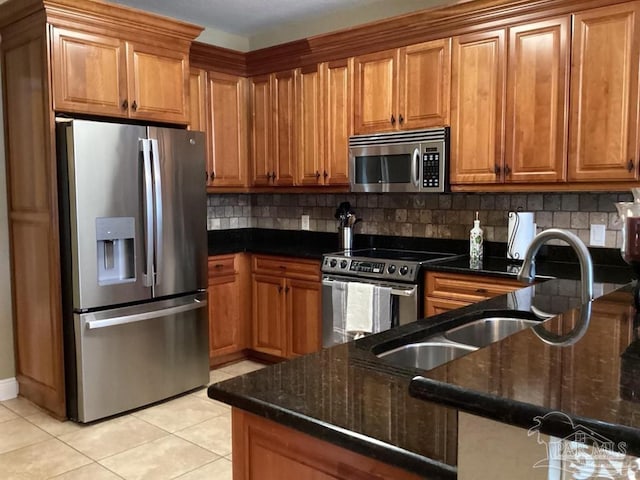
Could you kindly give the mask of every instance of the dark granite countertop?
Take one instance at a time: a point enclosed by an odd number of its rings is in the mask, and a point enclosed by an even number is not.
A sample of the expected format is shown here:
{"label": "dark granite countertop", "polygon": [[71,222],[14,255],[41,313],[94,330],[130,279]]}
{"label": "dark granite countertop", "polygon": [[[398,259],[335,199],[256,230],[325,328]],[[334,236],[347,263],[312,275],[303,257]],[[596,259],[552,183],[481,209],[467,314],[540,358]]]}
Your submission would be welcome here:
{"label": "dark granite countertop", "polygon": [[[411,382],[411,395],[526,429],[536,426],[542,432],[562,439],[574,433],[574,426],[585,427],[618,445],[623,441],[629,454],[640,456],[640,341],[637,337],[638,317],[632,305],[632,287],[627,286],[586,306],[570,309],[537,327],[525,330],[438,368],[423,373]],[[541,339],[550,336],[564,340],[565,345],[549,344]],[[534,418],[546,416],[539,428]],[[588,323],[582,323],[582,315],[586,315]]]}
{"label": "dark granite countertop", "polygon": [[[526,428],[530,428],[534,416],[552,411],[562,411],[606,436],[618,431],[616,438],[634,442],[640,454],[640,419],[640,405],[622,397],[621,383],[627,384],[624,397],[640,398],[640,379],[637,388],[622,371],[621,352],[633,349],[633,313],[629,289],[615,291],[631,278],[630,270],[624,267],[615,250],[607,249],[593,253],[597,283],[593,293],[604,296],[593,303],[591,319],[587,333],[574,346],[556,347],[545,344],[529,329],[428,372],[395,366],[377,357],[376,353],[432,335],[492,312],[538,309],[557,316],[544,324],[544,328],[559,334],[567,334],[580,316],[580,295],[579,268],[560,246],[542,253],[537,265],[537,274],[569,278],[548,280],[518,291],[331,348],[210,386],[208,392],[210,397],[365,455],[431,478],[455,478],[457,459],[457,410],[464,410]],[[487,257],[479,274],[515,275],[499,255]],[[261,237],[250,237],[246,251],[292,255],[276,249],[286,249],[290,243],[284,242],[273,250],[250,243],[256,239],[284,238],[281,233],[260,232]],[[429,265],[430,269],[471,274],[466,256]],[[410,239],[401,248],[443,251],[446,241],[420,243]],[[542,426],[541,432],[562,436],[566,428],[555,426]],[[455,242],[448,245],[450,253],[461,253]],[[370,246],[390,247],[369,238]],[[638,363],[636,378],[640,378],[640,357]],[[412,394],[427,400],[412,397],[408,391],[411,383]],[[626,362],[627,370],[636,366]]]}

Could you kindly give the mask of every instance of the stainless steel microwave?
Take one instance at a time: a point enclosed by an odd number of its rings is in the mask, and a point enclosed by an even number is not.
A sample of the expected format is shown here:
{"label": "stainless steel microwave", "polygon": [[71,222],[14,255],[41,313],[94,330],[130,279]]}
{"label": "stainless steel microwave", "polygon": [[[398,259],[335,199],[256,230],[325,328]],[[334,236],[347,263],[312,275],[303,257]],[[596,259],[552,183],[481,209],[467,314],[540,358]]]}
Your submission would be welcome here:
{"label": "stainless steel microwave", "polygon": [[349,140],[349,173],[352,192],[449,192],[449,127],[440,128],[416,131],[408,131],[369,135],[352,136]]}

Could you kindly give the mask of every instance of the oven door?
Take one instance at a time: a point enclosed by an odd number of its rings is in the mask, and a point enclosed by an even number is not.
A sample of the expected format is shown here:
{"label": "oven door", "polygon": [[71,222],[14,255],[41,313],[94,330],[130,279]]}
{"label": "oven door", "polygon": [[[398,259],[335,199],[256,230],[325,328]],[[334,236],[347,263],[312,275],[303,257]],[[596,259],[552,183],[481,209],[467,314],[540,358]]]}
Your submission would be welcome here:
{"label": "oven door", "polygon": [[411,143],[412,144],[355,146],[350,148],[350,169],[351,191],[356,192],[416,192],[421,190],[421,147],[419,143]]}
{"label": "oven door", "polygon": [[391,294],[390,323],[392,328],[418,320],[420,292],[417,284],[403,284],[365,279],[356,279],[351,277],[331,276],[324,276],[322,282],[322,310],[323,346],[327,347],[353,340],[353,334],[347,332],[340,328],[344,323],[343,319],[346,314],[345,297],[349,283],[354,282],[366,283],[391,288]]}

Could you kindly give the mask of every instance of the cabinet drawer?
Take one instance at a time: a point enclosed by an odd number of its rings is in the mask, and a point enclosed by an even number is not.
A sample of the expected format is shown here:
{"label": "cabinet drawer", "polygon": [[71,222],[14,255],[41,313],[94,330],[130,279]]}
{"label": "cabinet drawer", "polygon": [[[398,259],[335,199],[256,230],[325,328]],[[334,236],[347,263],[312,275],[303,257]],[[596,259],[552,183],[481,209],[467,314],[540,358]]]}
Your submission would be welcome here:
{"label": "cabinet drawer", "polygon": [[235,255],[223,255],[219,256],[212,256],[208,258],[208,277],[216,277],[235,274],[237,272],[235,264]]}
{"label": "cabinet drawer", "polygon": [[301,260],[284,257],[255,255],[254,254],[252,262],[253,265],[252,269],[254,273],[277,275],[289,278],[294,278],[306,280],[320,280],[320,262],[312,260]]}
{"label": "cabinet drawer", "polygon": [[514,291],[525,286],[516,280],[505,279],[495,277],[435,272],[426,272],[425,283],[426,281],[426,291],[425,295],[431,297],[436,297],[467,302],[472,302],[479,301]]}

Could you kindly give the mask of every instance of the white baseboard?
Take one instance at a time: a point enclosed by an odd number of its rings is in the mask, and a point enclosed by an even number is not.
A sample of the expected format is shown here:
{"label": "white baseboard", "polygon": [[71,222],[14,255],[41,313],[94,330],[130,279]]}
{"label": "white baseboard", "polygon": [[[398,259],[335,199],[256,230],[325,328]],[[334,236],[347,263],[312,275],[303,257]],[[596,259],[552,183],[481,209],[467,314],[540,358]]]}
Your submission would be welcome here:
{"label": "white baseboard", "polygon": [[12,399],[17,397],[19,389],[19,384],[15,378],[9,378],[5,379],[0,379],[0,401]]}

